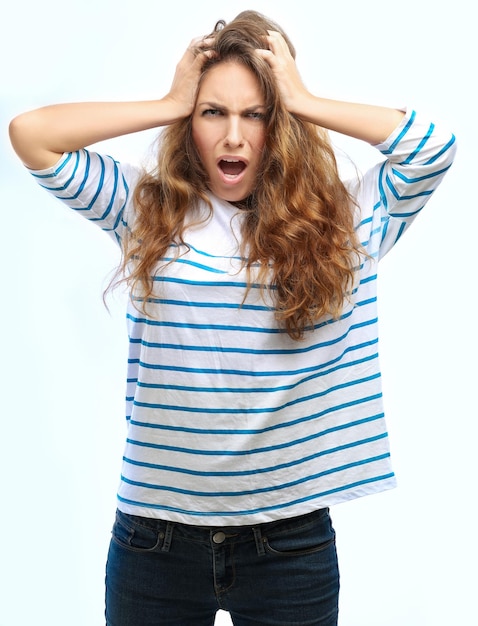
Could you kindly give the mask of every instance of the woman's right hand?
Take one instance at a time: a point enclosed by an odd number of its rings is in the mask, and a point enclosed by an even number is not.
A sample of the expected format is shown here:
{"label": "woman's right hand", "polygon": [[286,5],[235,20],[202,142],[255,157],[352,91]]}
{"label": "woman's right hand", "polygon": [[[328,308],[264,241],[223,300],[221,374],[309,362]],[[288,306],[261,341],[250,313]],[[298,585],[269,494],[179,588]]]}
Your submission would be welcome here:
{"label": "woman's right hand", "polygon": [[204,63],[215,54],[210,48],[214,38],[203,38],[199,37],[192,40],[186,51],[177,65],[170,91],[163,99],[163,101],[170,101],[177,112],[178,119],[186,117],[192,113],[194,109],[199,81]]}

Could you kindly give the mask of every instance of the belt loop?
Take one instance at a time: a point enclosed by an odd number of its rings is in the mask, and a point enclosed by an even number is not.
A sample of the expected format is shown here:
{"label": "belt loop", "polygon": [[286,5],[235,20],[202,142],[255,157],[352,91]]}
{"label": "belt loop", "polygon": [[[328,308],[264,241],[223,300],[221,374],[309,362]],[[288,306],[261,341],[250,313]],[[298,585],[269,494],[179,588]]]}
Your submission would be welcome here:
{"label": "belt loop", "polygon": [[257,552],[258,556],[265,556],[265,552],[264,543],[262,539],[261,528],[259,527],[257,528],[253,527],[252,529],[256,545]]}
{"label": "belt loop", "polygon": [[161,551],[164,552],[169,552],[172,540],[173,531],[174,529],[174,525],[172,522],[168,521],[166,525],[166,527],[163,545],[162,544]]}

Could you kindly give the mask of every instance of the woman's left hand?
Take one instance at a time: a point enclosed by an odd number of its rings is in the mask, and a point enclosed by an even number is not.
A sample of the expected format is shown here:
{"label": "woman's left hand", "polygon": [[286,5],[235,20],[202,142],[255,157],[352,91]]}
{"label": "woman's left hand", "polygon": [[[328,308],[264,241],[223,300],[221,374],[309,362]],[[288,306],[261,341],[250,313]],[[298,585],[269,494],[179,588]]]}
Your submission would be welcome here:
{"label": "woman's left hand", "polygon": [[305,87],[300,76],[294,59],[285,40],[279,32],[273,31],[269,31],[269,35],[265,38],[270,50],[262,49],[258,49],[257,52],[270,66],[273,71],[285,106],[289,112],[294,113],[300,116],[301,108],[301,103],[311,95]]}

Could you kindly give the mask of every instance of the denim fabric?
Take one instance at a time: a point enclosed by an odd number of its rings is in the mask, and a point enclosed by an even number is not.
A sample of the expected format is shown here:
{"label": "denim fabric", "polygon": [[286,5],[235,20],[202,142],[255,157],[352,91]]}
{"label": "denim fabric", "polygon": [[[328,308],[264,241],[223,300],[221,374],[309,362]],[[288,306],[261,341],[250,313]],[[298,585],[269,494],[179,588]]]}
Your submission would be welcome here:
{"label": "denim fabric", "polygon": [[106,626],[213,626],[218,608],[228,611],[235,626],[337,626],[339,578],[334,532],[327,508],[311,514],[261,525],[244,527],[198,527],[133,516],[118,511],[113,529],[106,570]]}

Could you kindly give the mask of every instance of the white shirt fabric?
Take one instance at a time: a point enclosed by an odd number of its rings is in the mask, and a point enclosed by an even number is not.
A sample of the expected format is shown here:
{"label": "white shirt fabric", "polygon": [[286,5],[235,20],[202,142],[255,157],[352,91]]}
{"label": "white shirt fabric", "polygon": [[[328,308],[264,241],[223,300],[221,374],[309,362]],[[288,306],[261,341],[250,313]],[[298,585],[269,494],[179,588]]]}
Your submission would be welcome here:
{"label": "white shirt fabric", "polygon": [[[129,352],[126,402],[127,436],[117,505],[123,512],[198,525],[240,525],[261,523],[298,515],[395,486],[383,407],[378,347],[377,290],[378,260],[392,248],[436,189],[453,160],[456,138],[410,110],[394,133],[377,148],[385,158],[349,186],[360,209],[357,226],[360,239],[370,257],[357,271],[356,289],[339,320],[322,319],[297,342],[277,326],[272,302],[264,302],[258,287],[254,285],[244,303],[246,280],[238,250],[242,216],[235,206],[211,196],[213,211],[209,220],[186,230],[187,249],[171,264],[160,263],[147,317],[130,302],[128,309]],[[132,192],[140,171],[88,150],[64,155],[53,168],[32,173],[37,181],[59,199],[119,240],[134,219]]]}

